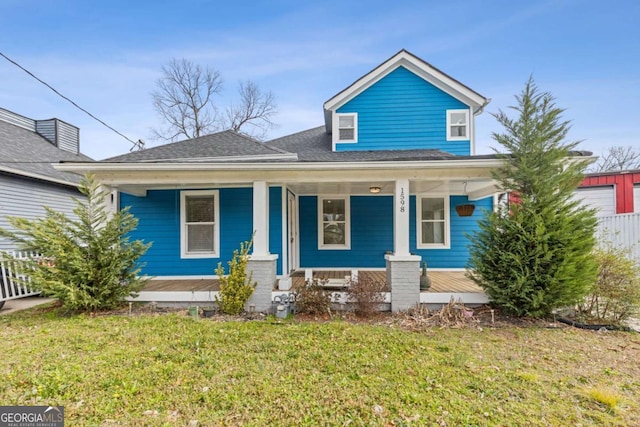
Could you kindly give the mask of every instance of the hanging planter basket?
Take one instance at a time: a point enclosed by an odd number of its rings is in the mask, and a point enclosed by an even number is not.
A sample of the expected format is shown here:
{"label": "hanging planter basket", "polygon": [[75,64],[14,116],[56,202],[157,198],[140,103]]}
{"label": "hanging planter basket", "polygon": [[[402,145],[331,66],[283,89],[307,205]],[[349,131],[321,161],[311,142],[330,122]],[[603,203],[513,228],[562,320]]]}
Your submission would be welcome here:
{"label": "hanging planter basket", "polygon": [[463,217],[467,217],[472,215],[475,209],[475,205],[473,204],[463,204],[459,205],[456,205],[455,209],[459,216]]}

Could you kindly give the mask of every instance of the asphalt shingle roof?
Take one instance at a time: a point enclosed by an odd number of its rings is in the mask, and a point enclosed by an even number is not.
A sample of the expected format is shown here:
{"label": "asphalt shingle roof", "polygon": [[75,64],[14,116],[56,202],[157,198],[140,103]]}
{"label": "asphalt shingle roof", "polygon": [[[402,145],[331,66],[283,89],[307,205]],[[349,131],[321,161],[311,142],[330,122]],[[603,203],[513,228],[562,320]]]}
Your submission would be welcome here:
{"label": "asphalt shingle roof", "polygon": [[[247,136],[229,130],[188,140],[167,144],[102,160],[102,162],[116,163],[155,162],[199,162],[214,158],[229,158],[229,162],[249,161],[251,156],[276,156],[265,159],[256,158],[253,160],[268,163],[283,161],[314,162],[348,162],[371,161],[436,160],[463,159],[441,150],[430,150],[424,149],[332,152],[331,135],[327,134],[324,125],[311,129],[262,143]],[[235,156],[248,157],[244,160],[230,159]],[[278,156],[291,155],[278,160]]]}
{"label": "asphalt shingle roof", "polygon": [[242,156],[276,156],[288,154],[277,148],[269,146],[254,139],[230,130],[220,132],[187,140],[171,143],[102,160],[104,162],[151,162],[174,161],[196,161],[200,159]]}
{"label": "asphalt shingle roof", "polygon": [[6,170],[8,169],[29,175],[33,174],[54,180],[59,180],[77,184],[82,177],[73,173],[58,171],[50,164],[62,161],[83,162],[92,162],[91,158],[82,154],[75,154],[58,148],[39,134],[0,120],[0,169]]}
{"label": "asphalt shingle roof", "polygon": [[426,149],[386,150],[352,151],[332,152],[332,146],[331,135],[327,134],[324,126],[314,128],[267,142],[268,146],[273,146],[286,151],[297,153],[300,162],[347,162],[370,161],[395,161],[463,159],[463,156],[457,156],[440,150]]}
{"label": "asphalt shingle roof", "polygon": [[[439,150],[427,149],[350,151],[332,152],[331,135],[327,134],[324,125],[314,128],[279,138],[263,143],[244,135],[231,131],[225,131],[192,139],[159,146],[102,160],[102,162],[116,163],[143,162],[154,163],[177,162],[211,162],[222,159],[229,163],[252,161],[265,163],[284,162],[356,162],[379,161],[426,161],[480,159],[494,159],[498,157],[494,154],[467,156],[458,156]],[[571,155],[591,155],[586,152],[572,152]],[[244,157],[244,159],[233,159],[234,156]],[[264,159],[259,156],[269,156]]]}

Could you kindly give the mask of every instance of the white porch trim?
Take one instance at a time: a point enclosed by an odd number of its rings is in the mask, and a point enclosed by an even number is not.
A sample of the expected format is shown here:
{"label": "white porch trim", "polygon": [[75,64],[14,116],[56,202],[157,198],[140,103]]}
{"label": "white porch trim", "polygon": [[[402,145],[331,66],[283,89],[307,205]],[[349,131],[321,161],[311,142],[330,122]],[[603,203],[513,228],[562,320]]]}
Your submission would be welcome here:
{"label": "white porch trim", "polygon": [[487,304],[489,300],[486,294],[482,292],[474,293],[456,293],[444,292],[440,293],[430,292],[420,292],[420,303],[425,304],[448,304],[452,297],[456,302],[460,300],[465,304]]}
{"label": "white porch trim", "polygon": [[394,255],[397,257],[406,257],[410,256],[409,234],[410,226],[410,191],[408,179],[400,179],[395,181],[394,208]]}
{"label": "white porch trim", "polygon": [[[180,303],[193,303],[203,306],[214,302],[218,291],[165,291],[161,292],[157,291],[142,291],[137,298],[126,298],[130,301],[151,302]],[[488,297],[483,293],[459,293],[443,292],[439,293],[429,292],[420,292],[419,304],[448,304],[452,298],[456,301],[461,300],[465,304],[485,304],[489,302]],[[337,298],[337,302],[347,303],[346,293],[341,291],[331,293]],[[290,293],[289,291],[275,290],[271,294],[272,302],[274,297]],[[385,303],[391,303],[391,292],[385,292]]]}
{"label": "white porch trim", "polygon": [[254,233],[253,240],[253,258],[270,255],[269,248],[269,187],[266,181],[253,181],[253,229]]}

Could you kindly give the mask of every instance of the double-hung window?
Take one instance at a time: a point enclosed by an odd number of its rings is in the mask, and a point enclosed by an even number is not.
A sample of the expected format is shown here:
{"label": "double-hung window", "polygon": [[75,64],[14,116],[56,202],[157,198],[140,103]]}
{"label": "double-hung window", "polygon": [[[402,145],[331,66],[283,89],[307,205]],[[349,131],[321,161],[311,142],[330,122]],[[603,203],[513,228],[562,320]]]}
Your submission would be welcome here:
{"label": "double-hung window", "polygon": [[350,249],[350,210],[349,197],[320,197],[318,200],[318,235],[319,249]]}
{"label": "double-hung window", "polygon": [[216,190],[193,190],[193,191],[181,191],[181,256],[184,258],[202,258],[219,257],[219,192]]}
{"label": "double-hung window", "polygon": [[357,142],[357,113],[337,113],[336,116],[338,124],[337,133],[338,137],[336,142]]}
{"label": "double-hung window", "polygon": [[447,141],[464,140],[470,140],[469,131],[469,110],[461,110],[447,110],[446,122],[447,130]]}
{"label": "double-hung window", "polygon": [[426,249],[433,248],[449,248],[450,244],[449,229],[450,231],[449,206],[449,196],[417,196],[418,201],[417,206],[417,236],[418,248]]}

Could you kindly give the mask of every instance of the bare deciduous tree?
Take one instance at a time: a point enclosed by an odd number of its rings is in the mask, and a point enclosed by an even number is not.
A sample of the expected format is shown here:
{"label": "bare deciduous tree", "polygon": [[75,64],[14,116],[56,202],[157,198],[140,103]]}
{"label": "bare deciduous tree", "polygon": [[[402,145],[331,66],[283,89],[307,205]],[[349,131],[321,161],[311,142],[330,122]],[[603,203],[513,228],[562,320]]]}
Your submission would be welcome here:
{"label": "bare deciduous tree", "polygon": [[635,150],[632,146],[623,147],[621,146],[615,146],[609,148],[605,154],[601,156],[591,169],[596,172],[620,171],[625,170],[640,169],[640,152]]}
{"label": "bare deciduous tree", "polygon": [[276,112],[276,106],[272,92],[264,92],[253,82],[249,80],[239,84],[239,91],[240,99],[237,105],[232,104],[227,108],[226,113],[227,127],[239,133],[244,126],[249,125],[253,128],[253,132],[245,132],[257,138],[263,137],[266,132],[274,126],[272,119]]}
{"label": "bare deciduous tree", "polygon": [[171,141],[181,137],[194,138],[216,130],[219,122],[217,110],[212,98],[222,90],[222,79],[219,72],[206,67],[204,68],[185,59],[172,59],[168,65],[162,67],[162,76],[156,83],[157,88],[152,94],[153,104],[157,112],[166,122],[167,127],[163,129],[152,129],[155,137]]}
{"label": "bare deciduous tree", "polygon": [[274,126],[272,119],[276,112],[274,97],[271,92],[263,92],[252,80],[239,83],[239,101],[225,109],[223,114],[219,114],[214,98],[221,94],[223,82],[220,73],[216,70],[201,66],[185,59],[173,59],[167,65],[162,67],[162,75],[156,84],[156,90],[152,92],[153,106],[165,123],[165,127],[152,129],[153,137],[170,141],[183,138],[191,139],[226,128],[245,133],[258,138],[263,137],[268,130]]}

